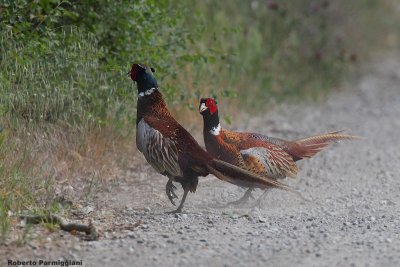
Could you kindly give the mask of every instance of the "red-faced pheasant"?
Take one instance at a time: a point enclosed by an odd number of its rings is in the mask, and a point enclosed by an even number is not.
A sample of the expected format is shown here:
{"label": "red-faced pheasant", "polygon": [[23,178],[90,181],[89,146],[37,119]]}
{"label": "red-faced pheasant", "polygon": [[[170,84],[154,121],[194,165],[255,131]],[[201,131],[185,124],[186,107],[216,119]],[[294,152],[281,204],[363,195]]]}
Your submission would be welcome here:
{"label": "red-faced pheasant", "polygon": [[159,173],[169,178],[166,187],[166,194],[173,205],[175,205],[174,200],[177,196],[174,192],[175,187],[172,182],[177,182],[181,184],[184,191],[180,204],[175,212],[181,212],[187,195],[189,191],[195,192],[198,184],[198,176],[206,176],[211,173],[220,179],[240,186],[247,187],[265,188],[272,187],[291,190],[288,186],[276,180],[259,176],[223,161],[216,159],[200,147],[196,141],[172,116],[167,108],[152,72],[150,68],[144,65],[138,64],[133,64],[130,73],[131,79],[137,83],[138,94],[137,109],[136,136],[136,144],[138,149],[144,156],[149,164]]}
{"label": "red-faced pheasant", "polygon": [[[343,134],[339,131],[311,137],[295,141],[289,141],[277,138],[269,137],[261,134],[242,132],[234,132],[221,128],[219,119],[218,110],[215,100],[211,98],[201,98],[199,106],[199,111],[203,118],[204,124],[203,133],[206,150],[213,156],[218,159],[222,160],[249,171],[257,175],[270,178],[277,180],[287,177],[296,177],[298,169],[295,162],[305,158],[310,158],[333,143],[341,140],[350,139],[357,139],[360,137]],[[244,196],[234,203],[239,203],[248,199],[251,195],[252,187],[249,187]]]}

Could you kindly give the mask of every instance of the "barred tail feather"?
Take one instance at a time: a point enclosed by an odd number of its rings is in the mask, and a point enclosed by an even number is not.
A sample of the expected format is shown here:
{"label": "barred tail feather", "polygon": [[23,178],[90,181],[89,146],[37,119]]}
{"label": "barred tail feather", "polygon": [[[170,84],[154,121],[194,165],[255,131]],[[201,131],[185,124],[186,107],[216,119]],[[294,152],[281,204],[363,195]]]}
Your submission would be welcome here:
{"label": "barred tail feather", "polygon": [[254,174],[248,171],[235,166],[228,163],[220,160],[214,159],[211,163],[206,166],[208,171],[214,175],[219,179],[239,186],[253,188],[263,188],[261,189],[270,188],[277,188],[293,192],[298,193],[287,185],[278,181],[274,179],[261,177]]}
{"label": "barred tail feather", "polygon": [[312,157],[319,152],[326,148],[330,145],[337,142],[344,140],[364,139],[363,137],[355,136],[351,135],[341,134],[342,130],[321,135],[309,137],[307,138],[295,141],[300,146],[301,152],[300,158],[308,158]]}

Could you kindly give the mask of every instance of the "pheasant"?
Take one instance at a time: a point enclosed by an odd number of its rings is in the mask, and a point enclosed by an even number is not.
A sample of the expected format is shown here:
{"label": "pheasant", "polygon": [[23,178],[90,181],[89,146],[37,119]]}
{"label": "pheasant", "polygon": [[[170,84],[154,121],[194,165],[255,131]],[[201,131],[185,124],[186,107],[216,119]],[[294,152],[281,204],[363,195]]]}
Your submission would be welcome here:
{"label": "pheasant", "polygon": [[166,194],[173,205],[175,205],[174,199],[178,197],[173,190],[176,188],[173,182],[180,183],[184,192],[179,206],[174,212],[181,212],[188,193],[196,191],[199,176],[206,176],[211,173],[221,180],[229,182],[240,186],[249,187],[264,188],[273,187],[293,191],[290,187],[276,180],[260,176],[215,158],[204,150],[188,132],[173,118],[168,109],[154,77],[151,68],[144,65],[134,63],[129,73],[132,80],[136,82],[138,91],[136,131],[136,144],[138,149],[144,156],[149,164],[159,173],[169,178],[166,184]]}
{"label": "pheasant", "polygon": [[[216,158],[227,162],[260,176],[271,178],[276,180],[288,177],[296,178],[298,168],[295,162],[305,158],[310,158],[327,147],[331,144],[338,141],[348,139],[357,139],[361,137],[343,134],[339,131],[311,137],[295,141],[289,141],[278,138],[269,137],[261,134],[242,132],[234,132],[221,128],[219,118],[217,105],[214,99],[210,98],[201,98],[199,106],[199,111],[203,118],[204,125],[203,132],[204,141],[207,152]],[[250,186],[243,197],[236,201],[232,202],[232,204],[240,203],[252,197],[251,192],[254,189]]]}

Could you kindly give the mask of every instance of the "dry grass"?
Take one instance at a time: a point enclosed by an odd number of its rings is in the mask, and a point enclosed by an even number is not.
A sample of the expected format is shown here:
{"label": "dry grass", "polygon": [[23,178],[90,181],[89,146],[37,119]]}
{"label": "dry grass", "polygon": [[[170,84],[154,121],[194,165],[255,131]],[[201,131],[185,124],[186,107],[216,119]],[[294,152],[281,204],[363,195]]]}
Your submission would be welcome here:
{"label": "dry grass", "polygon": [[[39,130],[35,131],[22,130],[18,133],[2,132],[3,143],[0,147],[0,174],[2,178],[0,182],[0,227],[2,239],[6,243],[10,233],[9,230],[18,223],[9,215],[21,213],[27,213],[60,212],[55,205],[58,199],[66,199],[76,203],[90,200],[96,191],[109,185],[130,162],[136,152],[133,138],[123,138],[114,134],[113,129],[77,129],[66,131],[64,127],[58,125],[44,131]],[[24,239],[19,235],[18,240]]]}

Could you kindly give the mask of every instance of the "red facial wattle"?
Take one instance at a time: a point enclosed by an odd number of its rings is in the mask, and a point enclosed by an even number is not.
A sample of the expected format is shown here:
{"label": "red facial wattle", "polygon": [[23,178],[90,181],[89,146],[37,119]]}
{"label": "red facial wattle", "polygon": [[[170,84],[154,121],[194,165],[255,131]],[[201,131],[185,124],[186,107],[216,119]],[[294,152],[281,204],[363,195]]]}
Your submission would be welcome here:
{"label": "red facial wattle", "polygon": [[210,98],[206,100],[206,106],[207,106],[209,110],[211,115],[215,113],[217,111],[217,107],[214,100]]}
{"label": "red facial wattle", "polygon": [[139,69],[139,65],[137,64],[133,64],[130,72],[130,76],[133,81],[136,81],[137,74]]}

